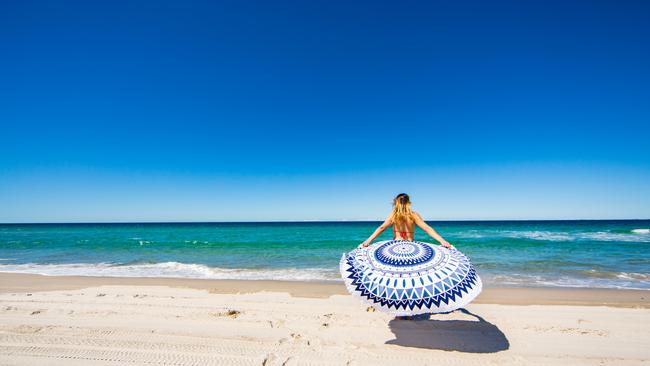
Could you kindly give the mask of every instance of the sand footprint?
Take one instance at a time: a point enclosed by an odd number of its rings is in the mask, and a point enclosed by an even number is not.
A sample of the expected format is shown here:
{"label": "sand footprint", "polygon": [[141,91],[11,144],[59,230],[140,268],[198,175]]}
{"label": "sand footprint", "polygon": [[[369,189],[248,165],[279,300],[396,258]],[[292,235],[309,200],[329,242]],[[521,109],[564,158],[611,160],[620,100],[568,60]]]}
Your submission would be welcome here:
{"label": "sand footprint", "polygon": [[262,363],[262,366],[271,366],[276,365],[279,363],[279,359],[277,355],[274,353],[269,353],[265,358]]}
{"label": "sand footprint", "polygon": [[242,313],[243,312],[236,310],[232,309],[228,309],[228,310],[220,312],[212,312],[208,314],[215,317],[228,317],[234,319],[238,318]]}
{"label": "sand footprint", "polygon": [[269,320],[268,322],[271,328],[278,328],[282,327],[285,323],[285,321],[283,320]]}
{"label": "sand footprint", "polygon": [[290,356],[282,361],[283,358],[279,357],[278,355],[274,353],[269,353],[265,358],[262,363],[263,366],[276,366],[274,365],[281,366],[287,366],[296,365],[298,364],[296,360],[293,356]]}

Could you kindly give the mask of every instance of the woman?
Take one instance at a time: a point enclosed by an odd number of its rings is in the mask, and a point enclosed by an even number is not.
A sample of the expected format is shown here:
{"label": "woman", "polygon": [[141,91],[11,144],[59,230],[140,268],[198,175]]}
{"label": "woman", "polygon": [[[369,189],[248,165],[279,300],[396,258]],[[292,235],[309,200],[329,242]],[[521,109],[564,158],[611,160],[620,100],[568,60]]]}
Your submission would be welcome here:
{"label": "woman", "polygon": [[414,240],[414,229],[416,224],[418,226],[444,247],[449,248],[454,247],[449,243],[424,221],[420,215],[411,209],[411,203],[408,195],[404,193],[400,193],[394,198],[393,205],[393,210],[386,220],[379,226],[369,238],[362,243],[359,247],[366,247],[374,240],[384,232],[388,227],[393,226],[393,239],[398,240]]}

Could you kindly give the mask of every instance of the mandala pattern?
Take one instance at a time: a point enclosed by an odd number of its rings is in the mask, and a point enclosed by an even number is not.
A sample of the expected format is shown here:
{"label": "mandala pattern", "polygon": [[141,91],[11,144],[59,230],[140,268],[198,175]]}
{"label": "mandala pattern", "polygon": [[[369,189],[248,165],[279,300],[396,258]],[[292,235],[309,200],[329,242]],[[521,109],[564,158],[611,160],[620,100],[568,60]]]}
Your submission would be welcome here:
{"label": "mandala pattern", "polygon": [[449,249],[423,242],[400,240],[392,240],[377,243],[365,248],[358,248],[343,256],[340,263],[340,271],[348,289],[352,294],[361,297],[379,310],[401,316],[428,313],[449,312],[465,306],[481,292],[482,282],[467,257],[457,250]]}

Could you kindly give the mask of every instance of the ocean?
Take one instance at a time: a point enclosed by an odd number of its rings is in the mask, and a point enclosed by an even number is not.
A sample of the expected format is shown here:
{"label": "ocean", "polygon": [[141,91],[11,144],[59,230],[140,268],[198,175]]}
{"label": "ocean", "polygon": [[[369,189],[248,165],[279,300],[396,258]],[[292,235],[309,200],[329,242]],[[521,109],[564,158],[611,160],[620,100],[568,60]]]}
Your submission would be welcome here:
{"label": "ocean", "polygon": [[[358,245],[376,228],[379,222],[274,222],[270,223],[146,223],[110,224],[0,224],[0,271],[52,275],[124,276],[134,277],[172,277],[218,279],[251,279],[340,281],[338,263],[342,254]],[[572,287],[650,289],[650,220],[599,220],[595,221],[488,221],[428,222],[444,237],[469,257],[487,286]],[[416,240],[432,242],[422,231],[416,228]],[[391,233],[387,231],[380,239],[391,239]]]}

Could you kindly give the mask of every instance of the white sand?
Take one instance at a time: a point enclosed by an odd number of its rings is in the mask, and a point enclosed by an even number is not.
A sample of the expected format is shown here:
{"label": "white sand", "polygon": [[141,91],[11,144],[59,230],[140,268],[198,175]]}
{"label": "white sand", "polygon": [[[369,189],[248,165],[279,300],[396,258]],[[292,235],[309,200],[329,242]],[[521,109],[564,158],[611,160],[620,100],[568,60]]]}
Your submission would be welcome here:
{"label": "white sand", "polygon": [[221,294],[199,289],[128,285],[124,286],[105,286],[29,293],[9,292],[0,294],[0,365],[153,365],[511,365],[650,365],[650,309],[595,306],[471,304],[467,309],[481,318],[459,312],[414,321],[394,320],[382,313],[367,311],[360,301],[346,294],[320,298],[293,297],[287,293],[263,292],[244,294]]}

